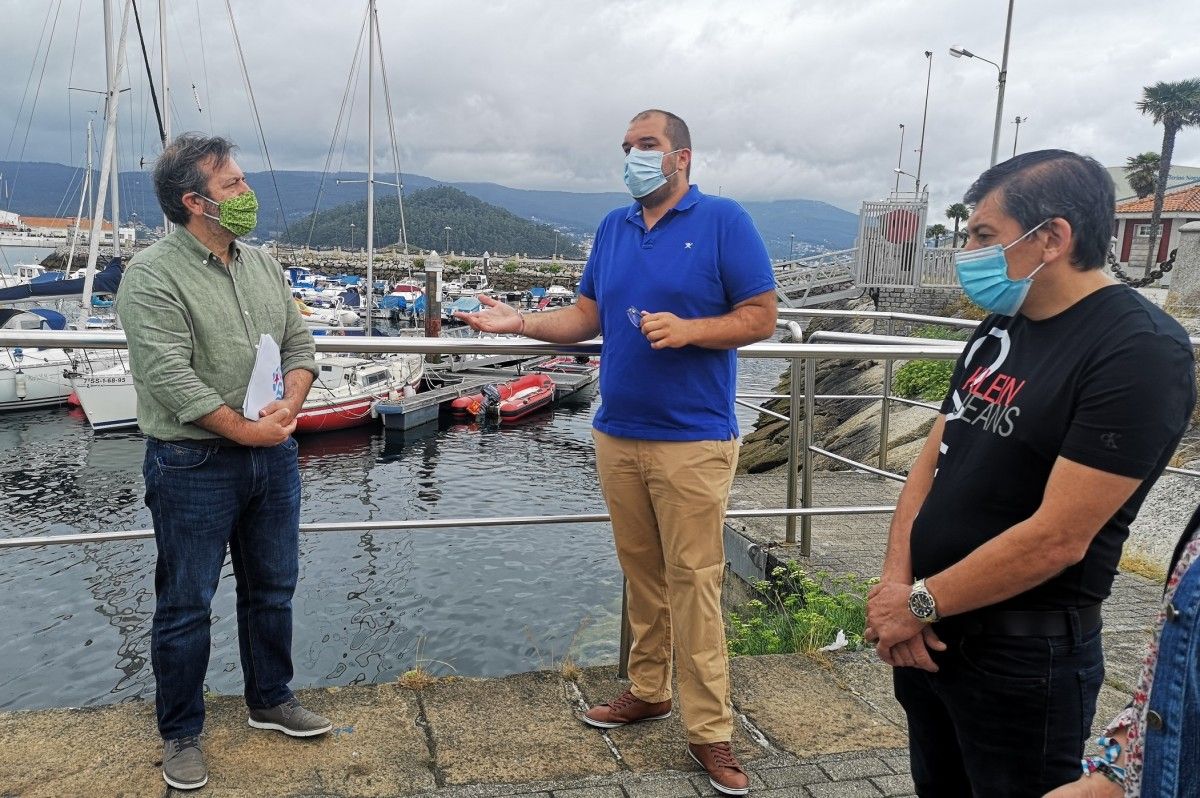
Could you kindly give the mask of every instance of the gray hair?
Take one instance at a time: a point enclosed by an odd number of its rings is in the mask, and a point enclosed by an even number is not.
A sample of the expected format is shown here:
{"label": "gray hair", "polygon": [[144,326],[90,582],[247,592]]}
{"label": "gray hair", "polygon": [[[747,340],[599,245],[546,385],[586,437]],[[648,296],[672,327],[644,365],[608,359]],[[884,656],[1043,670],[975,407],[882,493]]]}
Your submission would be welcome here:
{"label": "gray hair", "polygon": [[209,158],[213,159],[213,167],[219,168],[227,162],[237,145],[222,137],[209,137],[196,133],[183,133],[173,140],[165,149],[155,164],[153,177],[157,198],[165,217],[174,224],[185,225],[191,220],[189,212],[183,203],[183,197],[192,192],[208,196],[208,181],[212,171],[202,169],[201,164]]}

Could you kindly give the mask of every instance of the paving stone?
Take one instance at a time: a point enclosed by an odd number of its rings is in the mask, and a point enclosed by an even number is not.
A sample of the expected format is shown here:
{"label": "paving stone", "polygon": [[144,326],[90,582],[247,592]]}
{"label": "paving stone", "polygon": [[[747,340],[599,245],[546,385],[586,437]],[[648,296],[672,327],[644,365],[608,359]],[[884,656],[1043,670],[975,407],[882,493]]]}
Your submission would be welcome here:
{"label": "paving stone", "polygon": [[880,791],[886,796],[899,796],[908,795],[912,793],[914,786],[911,776],[908,774],[899,774],[888,776],[880,776],[870,779]]}
{"label": "paving stone", "polygon": [[734,704],[779,747],[799,756],[811,756],[850,751],[859,753],[884,747],[890,748],[907,742],[901,730],[880,715],[876,710],[847,690],[821,661],[803,656],[772,655],[734,658],[731,663]]}
{"label": "paving stone", "polygon": [[828,781],[828,777],[822,769],[815,764],[810,764],[770,770],[761,771],[761,776],[769,787],[780,787],[802,785]]}
{"label": "paving stone", "polygon": [[868,780],[855,780],[811,785],[806,787],[813,798],[879,798],[882,793]]}
{"label": "paving stone", "polygon": [[833,781],[842,781],[868,778],[873,776],[890,775],[892,770],[880,759],[875,757],[864,757],[860,758],[822,764],[822,768]]}
{"label": "paving stone", "polygon": [[894,773],[901,774],[907,774],[911,772],[911,763],[907,752],[900,754],[882,756],[881,759],[891,768]]}
{"label": "paving stone", "polygon": [[420,692],[436,748],[436,761],[449,785],[480,783],[516,783],[526,781],[553,781],[614,773],[619,768],[602,736],[578,722],[559,675],[542,672],[485,680],[464,679],[442,681]]}
{"label": "paving stone", "polygon": [[551,794],[556,798],[625,798],[625,794],[621,787],[617,786],[607,786],[603,787],[591,787],[576,789],[554,790]]}
{"label": "paving stone", "polygon": [[697,791],[689,779],[676,779],[668,781],[638,781],[626,783],[624,789],[629,798],[695,798]]}

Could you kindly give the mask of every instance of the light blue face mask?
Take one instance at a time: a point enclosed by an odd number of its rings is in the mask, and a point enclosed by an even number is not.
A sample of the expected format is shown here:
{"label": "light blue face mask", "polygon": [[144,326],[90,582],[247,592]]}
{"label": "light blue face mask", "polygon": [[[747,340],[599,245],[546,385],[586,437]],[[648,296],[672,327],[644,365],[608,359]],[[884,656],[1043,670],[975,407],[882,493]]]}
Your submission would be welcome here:
{"label": "light blue face mask", "polygon": [[669,178],[678,172],[678,168],[669,175],[664,175],[662,165],[665,156],[682,151],[679,149],[666,153],[654,150],[642,150],[631,148],[625,159],[624,180],[632,196],[637,199],[644,197],[666,184]]}
{"label": "light blue face mask", "polygon": [[1032,286],[1032,277],[1045,266],[1044,261],[1027,277],[1015,280],[1009,277],[1005,251],[1031,235],[1047,223],[1048,218],[1007,246],[994,245],[974,250],[959,250],[954,253],[954,260],[959,282],[967,296],[976,304],[990,312],[1006,316],[1016,315]]}

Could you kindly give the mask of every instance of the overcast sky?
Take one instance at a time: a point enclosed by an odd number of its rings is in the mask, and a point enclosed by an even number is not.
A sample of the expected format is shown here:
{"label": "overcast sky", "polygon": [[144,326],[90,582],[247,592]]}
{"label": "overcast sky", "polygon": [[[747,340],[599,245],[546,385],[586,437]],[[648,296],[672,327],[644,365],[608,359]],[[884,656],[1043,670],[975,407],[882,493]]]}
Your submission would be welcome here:
{"label": "overcast sky", "polygon": [[[997,69],[981,60],[951,58],[947,48],[957,44],[999,63],[1004,39],[1006,0],[868,0],[646,2],[625,0],[377,0],[402,170],[451,181],[489,181],[519,188],[622,191],[620,142],[630,115],[646,107],[666,107],[689,121],[696,159],[692,177],[705,190],[748,200],[811,198],[856,211],[861,200],[882,198],[894,185],[902,122],[906,125],[902,168],[917,172],[927,62],[924,50],[934,52],[922,174],[937,208],[955,201],[988,163],[996,105]],[[1020,128],[1020,150],[1059,146],[1090,154],[1110,166],[1135,153],[1160,149],[1162,131],[1134,108],[1145,84],[1200,77],[1200,2],[1165,0],[1137,8],[1127,0],[1016,0],[1000,148],[1002,157],[1012,154],[1015,115],[1029,118]],[[322,170],[333,134],[366,8],[366,0],[230,0],[274,167]],[[0,152],[5,160],[82,162],[86,119],[99,116],[96,96],[67,88],[102,89],[104,73],[101,0],[0,0],[6,31],[0,51]],[[264,169],[224,1],[167,0],[173,128],[213,131],[241,143],[245,170]],[[120,123],[122,170],[159,151],[140,49],[131,23]],[[340,139],[333,166],[362,171],[366,164],[366,74],[358,82],[344,155]],[[376,168],[391,165],[382,92],[377,83]],[[1179,134],[1174,162],[1200,166],[1200,128]],[[157,2],[138,3],[157,77]]]}

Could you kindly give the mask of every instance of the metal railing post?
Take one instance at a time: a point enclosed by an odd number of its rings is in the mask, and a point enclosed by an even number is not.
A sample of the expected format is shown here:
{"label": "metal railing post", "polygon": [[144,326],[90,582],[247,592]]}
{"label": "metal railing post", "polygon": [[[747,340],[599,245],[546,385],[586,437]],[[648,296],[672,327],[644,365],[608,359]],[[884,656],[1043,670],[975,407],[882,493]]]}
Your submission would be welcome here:
{"label": "metal railing post", "polygon": [[628,609],[628,581],[623,579],[620,628],[618,678],[627,680],[630,651],[632,646],[632,630],[629,622]]}
{"label": "metal railing post", "polygon": [[[884,373],[881,406],[880,435],[879,467],[882,471],[887,469],[888,454],[891,390],[893,374],[894,360],[888,357],[884,362]],[[889,316],[886,321],[886,335],[891,337],[894,333],[894,319]]]}
{"label": "metal railing post", "polygon": [[[798,358],[792,358],[790,362],[790,396],[787,495],[787,508],[792,509],[797,508],[797,476],[799,464],[800,444],[800,431],[799,422],[803,399],[801,395],[802,373],[802,361]],[[789,516],[786,521],[785,541],[789,544],[796,544],[796,516]]]}
{"label": "metal railing post", "polygon": [[[806,357],[804,367],[804,442],[802,462],[803,473],[802,482],[802,501],[805,508],[812,507],[812,460],[814,440],[814,423],[816,367],[817,359],[813,357]],[[806,515],[801,522],[801,539],[800,550],[801,556],[809,557],[811,548],[811,517]]]}

